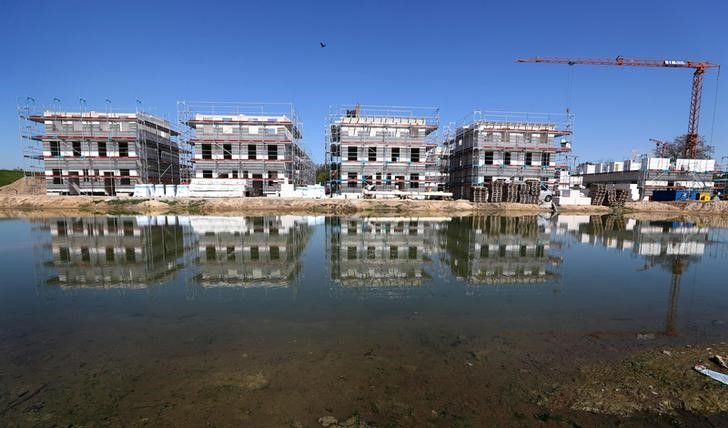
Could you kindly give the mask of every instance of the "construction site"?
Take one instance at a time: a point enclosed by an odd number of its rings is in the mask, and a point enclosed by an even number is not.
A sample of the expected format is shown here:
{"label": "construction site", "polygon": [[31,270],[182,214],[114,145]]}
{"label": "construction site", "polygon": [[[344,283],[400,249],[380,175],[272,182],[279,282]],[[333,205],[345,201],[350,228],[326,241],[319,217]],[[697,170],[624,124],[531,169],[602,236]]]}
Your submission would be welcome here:
{"label": "construction site", "polygon": [[[552,188],[558,183],[558,172],[567,169],[563,155],[571,151],[572,116],[565,114],[551,114],[476,111],[460,120],[455,126],[453,133],[442,143],[448,147],[448,188],[456,199],[468,199],[480,202],[514,202],[537,203],[540,190],[540,183]],[[503,195],[502,184],[525,184],[529,181],[536,181],[534,199],[526,202],[525,185],[513,191],[508,191]],[[472,188],[486,188],[489,195],[481,199]]]}
{"label": "construction site", "polygon": [[325,163],[330,171],[328,186],[332,194],[359,194],[370,192],[377,197],[393,197],[396,192],[414,194],[437,190],[438,174],[435,159],[435,149],[438,145],[434,137],[439,125],[439,109],[432,107],[364,106],[358,105],[330,107],[325,139]]}
{"label": "construction site", "polygon": [[178,101],[178,121],[183,127],[181,140],[193,147],[194,175],[190,183],[189,196],[198,197],[232,197],[276,195],[298,187],[314,183],[315,165],[302,146],[302,125],[293,104],[200,102]]}
{"label": "construction site", "polygon": [[[179,145],[176,139],[178,133],[167,120],[147,113],[138,108],[134,111],[119,112],[112,109],[109,99],[103,111],[87,109],[85,100],[81,99],[79,111],[68,111],[62,108],[59,99],[55,99],[50,108],[42,108],[31,98],[26,98],[19,104],[20,134],[26,166],[25,170],[32,187],[44,186],[48,194],[65,195],[100,195],[104,196],[133,195],[135,186],[145,184],[173,185],[188,182],[191,169],[185,148]],[[44,176],[44,183],[38,181],[39,176]]]}

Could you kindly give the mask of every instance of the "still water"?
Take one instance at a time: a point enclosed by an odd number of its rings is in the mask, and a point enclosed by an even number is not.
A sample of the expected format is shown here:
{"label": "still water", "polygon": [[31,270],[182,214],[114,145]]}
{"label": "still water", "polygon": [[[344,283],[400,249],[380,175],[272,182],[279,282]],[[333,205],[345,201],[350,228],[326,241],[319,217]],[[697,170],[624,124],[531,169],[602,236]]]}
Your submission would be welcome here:
{"label": "still water", "polygon": [[[617,361],[632,353],[661,346],[682,346],[728,340],[727,229],[694,223],[601,216],[514,216],[387,218],[287,216],[247,217],[167,216],[80,217],[0,220],[0,416],[8,425],[159,426],[320,426],[318,419],[329,414],[343,421],[350,417],[373,426],[458,426],[521,425],[568,420],[544,418],[546,391],[573,375],[580,367]],[[566,409],[564,415],[586,424],[608,421]]]}

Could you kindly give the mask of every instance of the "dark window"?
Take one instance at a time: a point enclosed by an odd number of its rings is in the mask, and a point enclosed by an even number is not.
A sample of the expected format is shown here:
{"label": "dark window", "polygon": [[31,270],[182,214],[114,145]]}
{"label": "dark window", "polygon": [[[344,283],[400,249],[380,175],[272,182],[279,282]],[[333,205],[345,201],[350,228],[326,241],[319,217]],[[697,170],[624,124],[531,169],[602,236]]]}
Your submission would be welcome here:
{"label": "dark window", "polygon": [[532,154],[531,152],[527,152],[525,155],[525,165],[527,166],[531,166],[532,164]]}
{"label": "dark window", "polygon": [[90,181],[89,174],[89,170],[87,169],[83,169],[82,172],[84,178],[83,179],[84,182],[88,182]]}
{"label": "dark window", "polygon": [[487,165],[493,165],[494,153],[495,152],[490,151],[486,151],[488,152],[484,152],[484,164]]}
{"label": "dark window", "polygon": [[81,146],[81,142],[72,142],[72,146],[73,154],[74,157],[80,157],[82,154]]}
{"label": "dark window", "polygon": [[120,185],[129,185],[131,184],[130,171],[129,169],[120,169],[120,177],[121,175],[120,181]]}
{"label": "dark window", "polygon": [[270,249],[270,260],[279,260],[280,258],[280,250],[278,246],[271,246]]}
{"label": "dark window", "polygon": [[278,171],[268,171],[268,180],[269,178],[268,185],[269,187],[275,186],[275,181],[271,179],[276,179],[278,175],[277,172]]}
{"label": "dark window", "polygon": [[259,248],[256,246],[251,246],[250,251],[250,256],[251,260],[258,260],[259,258]]}
{"label": "dark window", "polygon": [[66,236],[67,234],[66,225],[65,221],[57,221],[57,232],[58,236]]}
{"label": "dark window", "polygon": [[375,252],[375,247],[371,246],[368,246],[367,249],[367,258],[370,259],[375,259],[376,251]]}
{"label": "dark window", "polygon": [[271,160],[277,160],[278,158],[278,146],[276,145],[269,145],[267,146],[268,154],[268,159]]}
{"label": "dark window", "polygon": [[507,165],[511,165],[511,153],[509,152],[505,152],[504,155],[504,164]]}
{"label": "dark window", "polygon": [[228,246],[226,249],[227,255],[227,259],[230,260],[235,260],[235,247],[233,246]]}
{"label": "dark window", "polygon": [[411,161],[414,162],[420,162],[420,149],[418,148],[412,148],[411,151]]}
{"label": "dark window", "polygon": [[397,259],[398,257],[398,247],[396,246],[390,246],[390,259]]}
{"label": "dark window", "polygon": [[70,251],[68,247],[61,247],[59,250],[59,257],[61,262],[70,262],[71,257],[70,256]]}
{"label": "dark window", "polygon": [[248,147],[248,159],[253,160],[254,160],[258,157],[257,156],[256,150],[257,152],[257,146],[254,144],[249,144]]}
{"label": "dark window", "polygon": [[206,260],[209,261],[215,261],[216,259],[216,248],[213,246],[206,246]]}
{"label": "dark window", "polygon": [[382,174],[383,173],[379,172],[377,173],[376,174],[376,184],[378,185],[382,184]]}
{"label": "dark window", "polygon": [[242,178],[244,179],[248,179],[249,178],[248,171],[244,170],[242,174]]}
{"label": "dark window", "polygon": [[54,157],[60,157],[61,155],[60,146],[60,142],[56,141],[51,141],[50,144],[50,148],[51,156]]}
{"label": "dark window", "polygon": [[396,147],[393,147],[392,149],[391,160],[393,162],[397,162],[399,161],[400,153],[400,148]]}
{"label": "dark window", "polygon": [[212,159],[212,149],[211,144],[203,144],[201,145],[202,159]]}
{"label": "dark window", "polygon": [[358,148],[354,146],[351,146],[347,147],[347,160],[350,161],[357,161],[358,159]]}
{"label": "dark window", "polygon": [[238,170],[232,170],[232,178],[238,178]]}
{"label": "dark window", "polygon": [[53,184],[63,184],[62,171],[61,169],[54,169],[52,170],[53,180]]}
{"label": "dark window", "polygon": [[103,158],[107,157],[107,147],[106,142],[98,142],[97,147],[98,145],[98,156]]}
{"label": "dark window", "polygon": [[106,259],[107,262],[112,262],[115,260],[114,249],[113,247],[106,247],[105,251]]}
{"label": "dark window", "polygon": [[368,150],[368,160],[371,161],[376,161],[377,155],[377,148],[375,147],[369,147]]}
{"label": "dark window", "polygon": [[412,246],[408,248],[408,258],[411,259],[417,259],[417,247]]}
{"label": "dark window", "polygon": [[349,246],[351,247],[347,247],[347,259],[352,260],[356,259],[357,257],[357,248],[353,246]]}
{"label": "dark window", "polygon": [[545,166],[548,166],[550,162],[550,154],[548,153],[542,153],[541,160],[541,164]]}
{"label": "dark window", "polygon": [[419,174],[411,174],[410,177],[410,188],[418,188],[419,186]]}
{"label": "dark window", "polygon": [[353,172],[349,172],[347,177],[348,179],[348,183],[347,184],[349,188],[356,188],[357,186],[357,173]]}
{"label": "dark window", "polygon": [[135,262],[136,260],[136,255],[134,249],[135,248],[131,248],[127,247],[126,249],[125,247],[125,257],[127,262]]}
{"label": "dark window", "polygon": [[223,147],[223,151],[224,159],[232,159],[232,145],[230,144],[224,144]]}
{"label": "dark window", "polygon": [[81,250],[81,258],[83,262],[90,262],[90,252],[88,247],[82,247]]}
{"label": "dark window", "polygon": [[213,174],[212,170],[202,170],[203,178],[213,178]]}
{"label": "dark window", "polygon": [[122,222],[123,234],[125,236],[133,236],[134,232],[134,227],[133,222],[129,220],[126,220]]}
{"label": "dark window", "polygon": [[126,142],[120,142],[119,145],[119,156],[122,157],[127,157],[129,156],[128,143]]}

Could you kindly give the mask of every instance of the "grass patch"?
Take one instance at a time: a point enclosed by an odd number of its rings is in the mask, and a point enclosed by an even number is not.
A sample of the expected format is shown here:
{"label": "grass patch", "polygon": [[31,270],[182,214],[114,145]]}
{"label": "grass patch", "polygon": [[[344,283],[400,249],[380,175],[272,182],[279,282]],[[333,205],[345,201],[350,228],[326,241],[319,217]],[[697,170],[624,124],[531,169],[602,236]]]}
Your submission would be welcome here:
{"label": "grass patch", "polygon": [[134,205],[142,203],[147,201],[150,199],[113,199],[105,201],[107,205],[112,206],[117,206]]}
{"label": "grass patch", "polygon": [[16,181],[24,176],[24,172],[17,170],[0,170],[0,187],[5,186],[12,183]]}

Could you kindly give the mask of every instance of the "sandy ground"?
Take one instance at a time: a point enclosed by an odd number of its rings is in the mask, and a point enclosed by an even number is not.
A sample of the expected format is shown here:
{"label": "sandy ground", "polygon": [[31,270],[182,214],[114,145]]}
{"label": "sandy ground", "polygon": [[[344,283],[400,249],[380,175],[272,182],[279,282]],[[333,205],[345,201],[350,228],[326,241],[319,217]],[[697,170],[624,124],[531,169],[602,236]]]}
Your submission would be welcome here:
{"label": "sandy ground", "polygon": [[[200,198],[152,199],[76,196],[70,197],[45,195],[42,186],[38,186],[34,194],[24,178],[0,189],[0,210],[6,216],[15,213],[26,216],[31,212],[37,215],[141,214],[246,214],[269,213],[324,214],[392,214],[449,215],[506,212],[521,213],[551,212],[552,208],[547,203],[540,206],[513,203],[477,204],[465,200],[449,201],[333,199],[267,198],[226,198],[204,199]],[[602,206],[565,206],[557,208],[560,213],[589,214],[606,214],[612,212],[620,212],[625,214],[646,213],[655,213],[677,217],[688,215],[728,215],[728,201],[692,202],[629,202],[621,211]]]}

